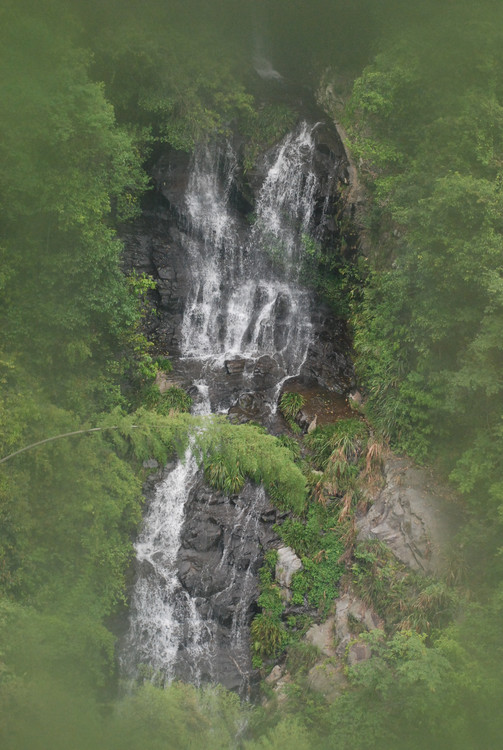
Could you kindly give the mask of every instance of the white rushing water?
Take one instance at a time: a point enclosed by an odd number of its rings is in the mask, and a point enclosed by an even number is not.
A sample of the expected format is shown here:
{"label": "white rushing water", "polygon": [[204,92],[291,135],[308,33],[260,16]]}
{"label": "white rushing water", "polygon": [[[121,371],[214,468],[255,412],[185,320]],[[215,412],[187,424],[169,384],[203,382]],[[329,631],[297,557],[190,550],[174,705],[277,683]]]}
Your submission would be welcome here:
{"label": "white rushing water", "polygon": [[149,505],[141,532],[135,545],[137,563],[141,572],[137,579],[131,602],[132,614],[126,647],[123,652],[123,670],[131,676],[135,676],[137,664],[147,664],[153,671],[169,681],[174,678],[177,659],[181,644],[192,653],[191,661],[193,665],[192,682],[198,685],[200,681],[202,663],[211,664],[211,639],[206,623],[198,612],[196,602],[183,589],[178,578],[177,557],[184,518],[185,502],[197,477],[198,467],[189,444],[183,463],[179,460],[176,466],[156,488],[154,496]]}
{"label": "white rushing water", "polygon": [[238,227],[229,199],[237,163],[231,147],[204,146],[196,153],[186,196],[189,230],[185,247],[190,265],[192,282],[182,322],[182,355],[187,358],[225,360],[236,356],[252,359],[265,355],[273,357],[289,376],[295,374],[305,357],[311,336],[310,294],[296,282],[305,236],[309,231],[312,219],[316,178],[312,162],[314,150],[313,127],[305,123],[286,138],[274,153],[266,178],[258,196],[254,225],[246,236]]}

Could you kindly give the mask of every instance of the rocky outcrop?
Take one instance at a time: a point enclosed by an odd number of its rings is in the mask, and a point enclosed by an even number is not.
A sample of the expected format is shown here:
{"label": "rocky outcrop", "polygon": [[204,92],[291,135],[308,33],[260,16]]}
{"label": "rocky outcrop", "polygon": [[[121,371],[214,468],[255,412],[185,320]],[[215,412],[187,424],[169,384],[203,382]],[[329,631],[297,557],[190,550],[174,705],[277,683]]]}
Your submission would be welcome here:
{"label": "rocky outcrop", "polygon": [[317,94],[317,101],[322,108],[330,117],[337,132],[344,150],[344,154],[347,166],[347,170],[345,182],[346,188],[344,195],[345,209],[350,216],[356,227],[358,236],[358,244],[361,251],[365,254],[369,253],[370,243],[367,215],[367,207],[369,203],[367,192],[360,179],[358,169],[350,150],[350,140],[341,122],[349,95],[350,89],[352,84],[336,75],[334,71],[327,70],[321,79]]}
{"label": "rocky outcrop", "polygon": [[314,335],[308,350],[308,354],[299,374],[301,380],[307,384],[316,384],[329,390],[342,394],[347,393],[355,387],[356,381],[353,366],[348,354],[350,350],[350,343],[346,325],[344,321],[335,319],[324,306],[320,305],[314,317]]}
{"label": "rocky outcrop", "polygon": [[[202,681],[220,682],[226,687],[245,694],[253,680],[248,632],[251,620],[256,611],[255,603],[259,593],[257,573],[263,562],[263,554],[278,540],[271,527],[277,521],[277,514],[261,488],[248,484],[239,496],[230,498],[210,490],[199,482],[186,506],[186,512],[178,555],[178,567],[180,583],[204,618],[205,626],[211,634],[213,648],[211,660],[203,665]],[[182,679],[190,678],[194,655],[181,653],[176,671]]]}
{"label": "rocky outcrop", "polygon": [[287,602],[291,601],[291,593],[290,588],[294,574],[301,570],[303,566],[301,561],[297,556],[292,548],[288,547],[280,547],[278,550],[278,559],[276,564],[275,575],[277,583],[280,585],[282,598]]}
{"label": "rocky outcrop", "polygon": [[323,656],[330,658],[336,656],[335,645],[335,621],[333,616],[329,616],[322,624],[314,624],[310,627],[305,636],[305,641],[311,645],[317,647]]}
{"label": "rocky outcrop", "polygon": [[384,622],[370,606],[366,604],[349,589],[336,603],[335,612],[333,619],[333,628],[336,645],[335,654],[342,659],[347,658],[348,664],[353,665],[370,657],[370,650],[367,644],[359,643],[357,639],[360,633],[384,628]]}
{"label": "rocky outcrop", "polygon": [[[312,690],[321,694],[329,702],[334,701],[348,686],[345,670],[347,666],[354,666],[370,658],[372,654],[370,645],[360,638],[361,633],[384,629],[384,623],[372,608],[364,603],[350,588],[336,603],[333,611],[323,622],[311,624],[302,641],[313,648],[315,655],[315,662],[309,669],[306,676],[307,686]],[[275,665],[264,681],[271,687],[279,703],[286,699],[288,686],[293,680],[286,666]]]}
{"label": "rocky outcrop", "polygon": [[427,574],[441,574],[445,566],[449,543],[461,523],[460,508],[446,488],[438,485],[427,470],[415,466],[409,459],[393,456],[386,463],[384,471],[385,485],[367,514],[357,521],[358,540],[377,539],[385,543],[400,561],[414,570]]}
{"label": "rocky outcrop", "polygon": [[[124,269],[148,273],[157,281],[157,288],[150,293],[151,311],[145,319],[145,328],[159,355],[169,356],[175,365],[174,378],[187,387],[203,379],[209,384],[208,398],[214,411],[232,410],[235,421],[262,420],[277,396],[276,385],[289,374],[282,356],[263,355],[251,361],[239,356],[212,363],[211,378],[207,373],[208,361],[178,360],[182,338],[182,323],[193,280],[188,248],[192,242],[204,246],[205,239],[198,236],[189,220],[186,201],[191,163],[189,155],[168,148],[159,157],[152,170],[155,188],[140,219],[122,232],[125,243]],[[334,128],[329,124],[319,123],[313,131],[316,143],[310,165],[316,176],[312,221],[317,239],[335,253],[340,252],[341,226],[335,219],[341,200],[341,188],[347,180],[347,163],[342,144]],[[312,300],[312,339],[299,376],[305,384],[315,384],[343,395],[354,387],[355,379],[349,353],[350,346],[344,323],[334,317],[331,311],[318,300]],[[275,150],[269,150],[246,175],[238,166],[232,173],[232,181],[228,187],[230,219],[243,247],[249,242],[251,217]],[[283,352],[291,325],[291,300],[279,294],[272,311],[276,351]],[[232,292],[232,284],[226,284],[218,289],[224,302]],[[242,404],[249,394],[257,395],[252,409]],[[271,265],[270,274],[277,274],[281,270]],[[260,263],[271,263],[265,256]],[[225,320],[220,334],[225,335]]]}

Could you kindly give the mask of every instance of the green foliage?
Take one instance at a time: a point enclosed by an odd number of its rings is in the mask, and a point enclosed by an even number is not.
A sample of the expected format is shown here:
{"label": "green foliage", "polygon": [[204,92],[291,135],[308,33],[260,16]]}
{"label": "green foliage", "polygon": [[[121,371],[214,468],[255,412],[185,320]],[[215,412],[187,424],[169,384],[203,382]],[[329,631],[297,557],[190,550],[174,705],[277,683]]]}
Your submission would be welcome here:
{"label": "green foliage", "polygon": [[284,648],[288,640],[288,636],[284,627],[278,619],[278,618],[266,612],[263,612],[256,615],[252,622],[250,629],[250,635],[252,644],[252,648],[255,654],[261,657],[271,657],[280,653]]}
{"label": "green foliage", "polygon": [[199,8],[196,16],[180,4],[175,8],[151,1],[142,8],[131,5],[126,12],[109,5],[99,12],[106,17],[96,24],[87,9],[80,11],[81,21],[87,31],[95,52],[95,71],[99,81],[104,79],[107,95],[114,105],[120,119],[138,123],[145,129],[147,142],[153,138],[158,142],[165,142],[177,149],[189,151],[206,138],[229,134],[231,122],[237,118],[247,119],[255,116],[253,97],[246,92],[236,73],[236,59],[240,57],[233,45],[233,36],[222,31],[230,20],[220,14],[220,26],[216,24],[217,12],[206,18],[206,8]]}
{"label": "green foliage", "polygon": [[311,607],[315,607],[326,613],[334,600],[338,595],[338,583],[344,571],[344,565],[339,561],[344,552],[344,545],[341,539],[342,529],[332,507],[324,507],[317,503],[309,506],[306,521],[290,518],[285,519],[282,525],[274,527],[276,531],[286,544],[292,547],[301,558],[304,568],[294,575],[292,581],[292,604],[303,605],[306,601]]}
{"label": "green foliage", "polygon": [[[500,346],[495,334],[502,323],[496,270],[501,264],[500,160],[502,151],[501,91],[493,77],[502,65],[499,31],[489,29],[481,19],[489,6],[476,10],[464,2],[459,10],[463,23],[453,29],[448,11],[437,9],[426,19],[420,35],[411,20],[389,32],[381,51],[356,81],[346,115],[353,147],[380,217],[373,236],[379,247],[361,304],[355,310],[354,321],[358,371],[368,390],[367,412],[395,445],[422,460],[435,452],[449,471],[463,455],[469,460],[477,433],[496,428],[502,408],[499,372]],[[491,75],[480,74],[491,58]]]}
{"label": "green foliage", "polygon": [[281,397],[279,407],[282,414],[288,422],[292,422],[295,418],[305,402],[305,398],[300,393],[292,392],[284,392]]}
{"label": "green foliage", "polygon": [[286,392],[282,394],[279,405],[280,412],[282,413],[291,431],[295,434],[301,434],[301,427],[295,422],[295,418],[305,402],[305,398],[301,394],[294,392]]}
{"label": "green foliage", "polygon": [[192,398],[181,388],[174,386],[169,387],[165,392],[161,393],[156,385],[152,385],[142,392],[142,402],[146,407],[166,416],[173,411],[184,412],[189,413],[192,406]]}
{"label": "green foliage", "polygon": [[168,373],[172,371],[173,367],[171,360],[167,357],[156,357],[155,361],[158,371],[162,371]]}
{"label": "green foliage", "polygon": [[297,461],[300,459],[300,446],[298,440],[285,434],[278,435],[278,441],[285,447],[290,451],[294,460]]}
{"label": "green foliage", "polygon": [[357,240],[356,233],[349,216],[343,213],[342,206],[334,218],[340,235],[340,240],[335,247],[325,247],[308,235],[303,235],[303,251],[301,260],[300,277],[303,283],[312,288],[330,305],[335,315],[345,318],[349,316],[351,310],[360,298],[362,286],[367,274],[367,265],[365,259],[356,256]]}
{"label": "green foliage", "polygon": [[210,457],[206,459],[205,472],[205,477],[208,483],[214,488],[223,492],[228,495],[236,495],[243,489],[245,481],[245,477],[238,464],[228,460],[225,455],[212,453]]}
{"label": "green foliage", "polygon": [[[454,720],[454,703],[459,694],[459,685],[454,673],[453,666],[441,648],[427,648],[423,637],[413,632],[399,632],[389,641],[384,640],[378,631],[361,636],[372,646],[373,657],[368,661],[349,669],[348,673],[353,689],[337,699],[331,712],[332,726],[332,740],[342,742],[344,747],[359,749],[374,747],[401,748],[405,736],[409,748],[440,747],[447,737],[462,739],[462,734],[458,734],[459,722],[445,723],[446,714]],[[354,736],[354,720],[358,721],[359,731],[358,736]],[[443,727],[448,730],[444,736]]]}
{"label": "green foliage", "polygon": [[272,728],[270,728],[260,737],[255,740],[245,742],[244,746],[244,750],[311,750],[312,746],[308,731],[299,718],[289,717],[281,720]]}
{"label": "green foliage", "polygon": [[157,750],[161,748],[183,750],[204,746],[211,750],[221,750],[232,745],[235,736],[246,715],[241,709],[238,697],[217,687],[199,690],[190,685],[176,683],[164,689],[157,688],[147,683],[119,702],[112,718],[107,727],[106,747],[112,750],[135,750],[142,748]]}
{"label": "green foliage", "polygon": [[294,464],[290,451],[281,445],[277,438],[267,434],[259,427],[247,424],[241,425],[232,425],[225,420],[217,418],[210,420],[211,428],[202,433],[197,439],[204,457],[205,474],[209,482],[218,489],[225,490],[226,485],[232,492],[240,490],[246,477],[257,483],[263,483],[272,501],[280,507],[287,508],[299,513],[303,510],[306,497],[305,479],[299,468]]}
{"label": "green foliage", "polygon": [[460,605],[459,593],[441,581],[418,575],[397,560],[385,545],[379,542],[368,541],[359,544],[354,551],[354,562],[351,568],[351,577],[353,585],[363,599],[372,605],[385,622],[388,630],[415,630],[422,633],[430,633],[436,628],[445,626],[456,613]]}
{"label": "green foliage", "polygon": [[303,569],[296,573],[292,581],[292,603],[303,605],[305,596],[310,605],[317,608],[322,612],[326,613],[338,595],[338,584],[344,571],[344,565],[339,561],[344,552],[344,546],[336,532],[327,532],[320,541],[320,549],[313,558],[302,557]]}
{"label": "green foliage", "polygon": [[293,675],[306,672],[320,659],[320,651],[318,647],[303,641],[295,642],[288,646],[286,666],[289,672]]}
{"label": "green foliage", "polygon": [[275,569],[278,558],[277,550],[272,549],[267,552],[264,558],[264,565],[259,569],[260,593],[256,603],[263,610],[253,618],[250,631],[252,647],[252,656],[254,660],[254,666],[261,667],[263,658],[274,656],[280,653],[284,648],[288,639],[288,635],[281,620],[284,609],[284,604],[281,594],[279,585],[275,583]]}
{"label": "green foliage", "polygon": [[262,581],[262,576],[272,575],[275,569],[279,557],[277,549],[271,549],[266,552],[264,559],[264,566],[260,569],[259,574]]}
{"label": "green foliage", "polygon": [[[468,577],[476,593],[459,618],[439,633],[457,609],[456,597],[438,581],[417,579],[373,547],[357,548],[352,574],[354,586],[388,618],[395,635],[388,641],[368,636],[374,657],[348,672],[351,686],[331,707],[309,693],[301,680],[313,654],[291,640],[307,624],[296,617],[283,622],[271,569],[262,574],[264,612],[254,625],[263,642],[253,659],[279,652],[290,637],[291,663],[302,665],[281,714],[269,718],[260,730],[242,735],[249,712],[239,708],[236,696],[176,684],[161,692],[149,684],[112,706],[96,700],[96,687],[109,686],[114,667],[113,638],[103,623],[122,605],[133,532],[141,516],[141,461],[184,454],[191,433],[211,482],[231,493],[246,480],[264,483],[278,506],[305,513],[306,481],[291,457],[297,449],[254,428],[209,420],[208,427],[174,408],[189,405],[182,395],[126,415],[125,379],[142,388],[165,363],[157,362],[138,326],[150,281],[123,278],[116,224],[136,214],[147,180],[141,164],[162,143],[191,151],[197,141],[248,127],[245,166],[250,169],[259,148],[280,138],[294,116],[280,101],[259,107],[241,83],[248,66],[250,18],[243,22],[241,3],[178,3],[19,1],[1,8],[0,218],[0,455],[60,432],[96,425],[120,428],[50,443],[2,465],[0,472],[0,745],[17,750],[55,748],[229,748],[239,742],[246,750],[323,747],[399,750],[498,747],[501,740],[501,602],[502,495],[502,215],[501,180],[503,117],[501,3],[357,2],[267,3],[268,27],[275,43],[276,64],[293,81],[292,71],[319,71],[333,60],[368,65],[356,80],[347,116],[353,150],[371,195],[369,267],[351,265],[306,238],[302,275],[343,314],[351,309],[359,371],[366,389],[368,414],[395,445],[419,458],[435,455],[467,499],[472,519],[461,539],[473,548]],[[335,593],[338,564],[340,493],[353,482],[367,434],[351,445],[313,439],[312,450],[332,485],[325,507],[314,502],[304,517],[287,519],[280,532],[306,561],[296,594],[322,606]],[[351,227],[335,215],[347,258],[353,250]]]}
{"label": "green foliage", "polygon": [[330,458],[335,451],[347,460],[355,460],[362,454],[366,446],[368,438],[368,427],[364,422],[358,419],[341,419],[334,423],[320,426],[305,437],[305,445],[310,450],[315,467],[323,471],[326,469]]}

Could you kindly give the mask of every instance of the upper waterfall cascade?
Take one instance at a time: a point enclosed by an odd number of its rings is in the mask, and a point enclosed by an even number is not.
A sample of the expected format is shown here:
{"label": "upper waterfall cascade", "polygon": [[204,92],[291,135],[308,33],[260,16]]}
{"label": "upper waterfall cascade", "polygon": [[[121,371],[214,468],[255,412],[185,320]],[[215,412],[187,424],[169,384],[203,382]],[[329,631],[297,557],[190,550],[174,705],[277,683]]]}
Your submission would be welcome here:
{"label": "upper waterfall cascade", "polygon": [[298,131],[288,136],[275,153],[257,201],[254,224],[244,236],[235,218],[229,197],[238,162],[230,146],[203,146],[195,154],[186,196],[188,231],[184,242],[192,281],[183,317],[181,351],[183,357],[221,361],[234,357],[256,359],[264,355],[272,356],[289,376],[295,374],[306,355],[311,333],[310,296],[296,281],[304,239],[312,228],[313,204],[316,176],[310,162],[314,148],[313,127],[304,123]]}

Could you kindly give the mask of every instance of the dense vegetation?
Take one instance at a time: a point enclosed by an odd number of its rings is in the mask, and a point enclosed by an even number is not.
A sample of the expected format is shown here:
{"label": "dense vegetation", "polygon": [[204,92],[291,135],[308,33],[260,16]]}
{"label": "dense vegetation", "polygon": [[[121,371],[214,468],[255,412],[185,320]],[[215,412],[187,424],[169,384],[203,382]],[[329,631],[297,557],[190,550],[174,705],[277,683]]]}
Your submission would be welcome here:
{"label": "dense vegetation", "polygon": [[[7,748],[230,748],[258,749],[497,747],[501,736],[502,496],[502,306],[503,12],[497,0],[410,3],[403,0],[344,0],[196,1],[3,0],[1,5],[0,216],[0,456],[50,436],[100,425],[102,431],[53,441],[0,465],[0,743]],[[260,145],[279,137],[293,116],[283,102],[258,104],[248,58],[269,50],[288,81],[315,87],[328,65],[348,100],[342,115],[368,196],[365,282],[344,304],[351,306],[358,368],[368,400],[366,415],[395,447],[437,465],[465,496],[472,516],[462,535],[462,615],[451,621],[459,600],[436,582],[417,583],[380,549],[356,546],[352,559],[352,582],[388,618],[388,639],[371,641],[374,658],[347,673],[352,687],[331,705],[308,691],[304,678],[311,656],[297,640],[304,623],[284,623],[268,560],[262,575],[261,615],[255,620],[256,656],[263,661],[286,646],[294,679],[288,701],[277,711],[251,710],[223,691],[176,685],[163,692],[148,683],[121,702],[114,697],[114,639],[107,624],[123,601],[125,576],[132,552],[131,537],[141,516],[142,460],[182,452],[196,423],[187,415],[187,394],[172,391],[162,398],[152,385],[157,363],[141,333],[142,300],[151,282],[122,274],[117,227],[137,213],[148,181],[145,163],[162,142],[189,151],[201,137],[235,128],[248,138],[245,166],[251,166]],[[339,560],[351,513],[360,498],[358,473],[372,444],[365,424],[357,418],[336,429],[318,429],[305,441],[313,462],[301,472],[291,437],[278,442],[255,427],[234,428],[218,419],[199,444],[206,477],[216,487],[236,492],[247,477],[265,482],[274,501],[297,512],[278,531],[305,558],[294,596],[323,610],[342,573]],[[292,398],[281,405],[292,425],[300,404]],[[306,485],[313,502],[306,511]]]}
{"label": "dense vegetation", "polygon": [[501,219],[502,95],[500,80],[503,63],[499,30],[500,8],[492,4],[493,20],[466,4],[455,4],[424,18],[421,37],[410,27],[391,33],[386,46],[355,82],[347,113],[353,149],[374,202],[368,220],[373,259],[363,305],[356,312],[355,323],[359,368],[369,395],[368,412],[398,446],[420,460],[436,455],[440,467],[465,495],[475,514],[492,522],[494,538],[486,541],[488,555],[496,551],[501,520],[501,418],[503,405],[501,383],[501,271],[503,248]]}

